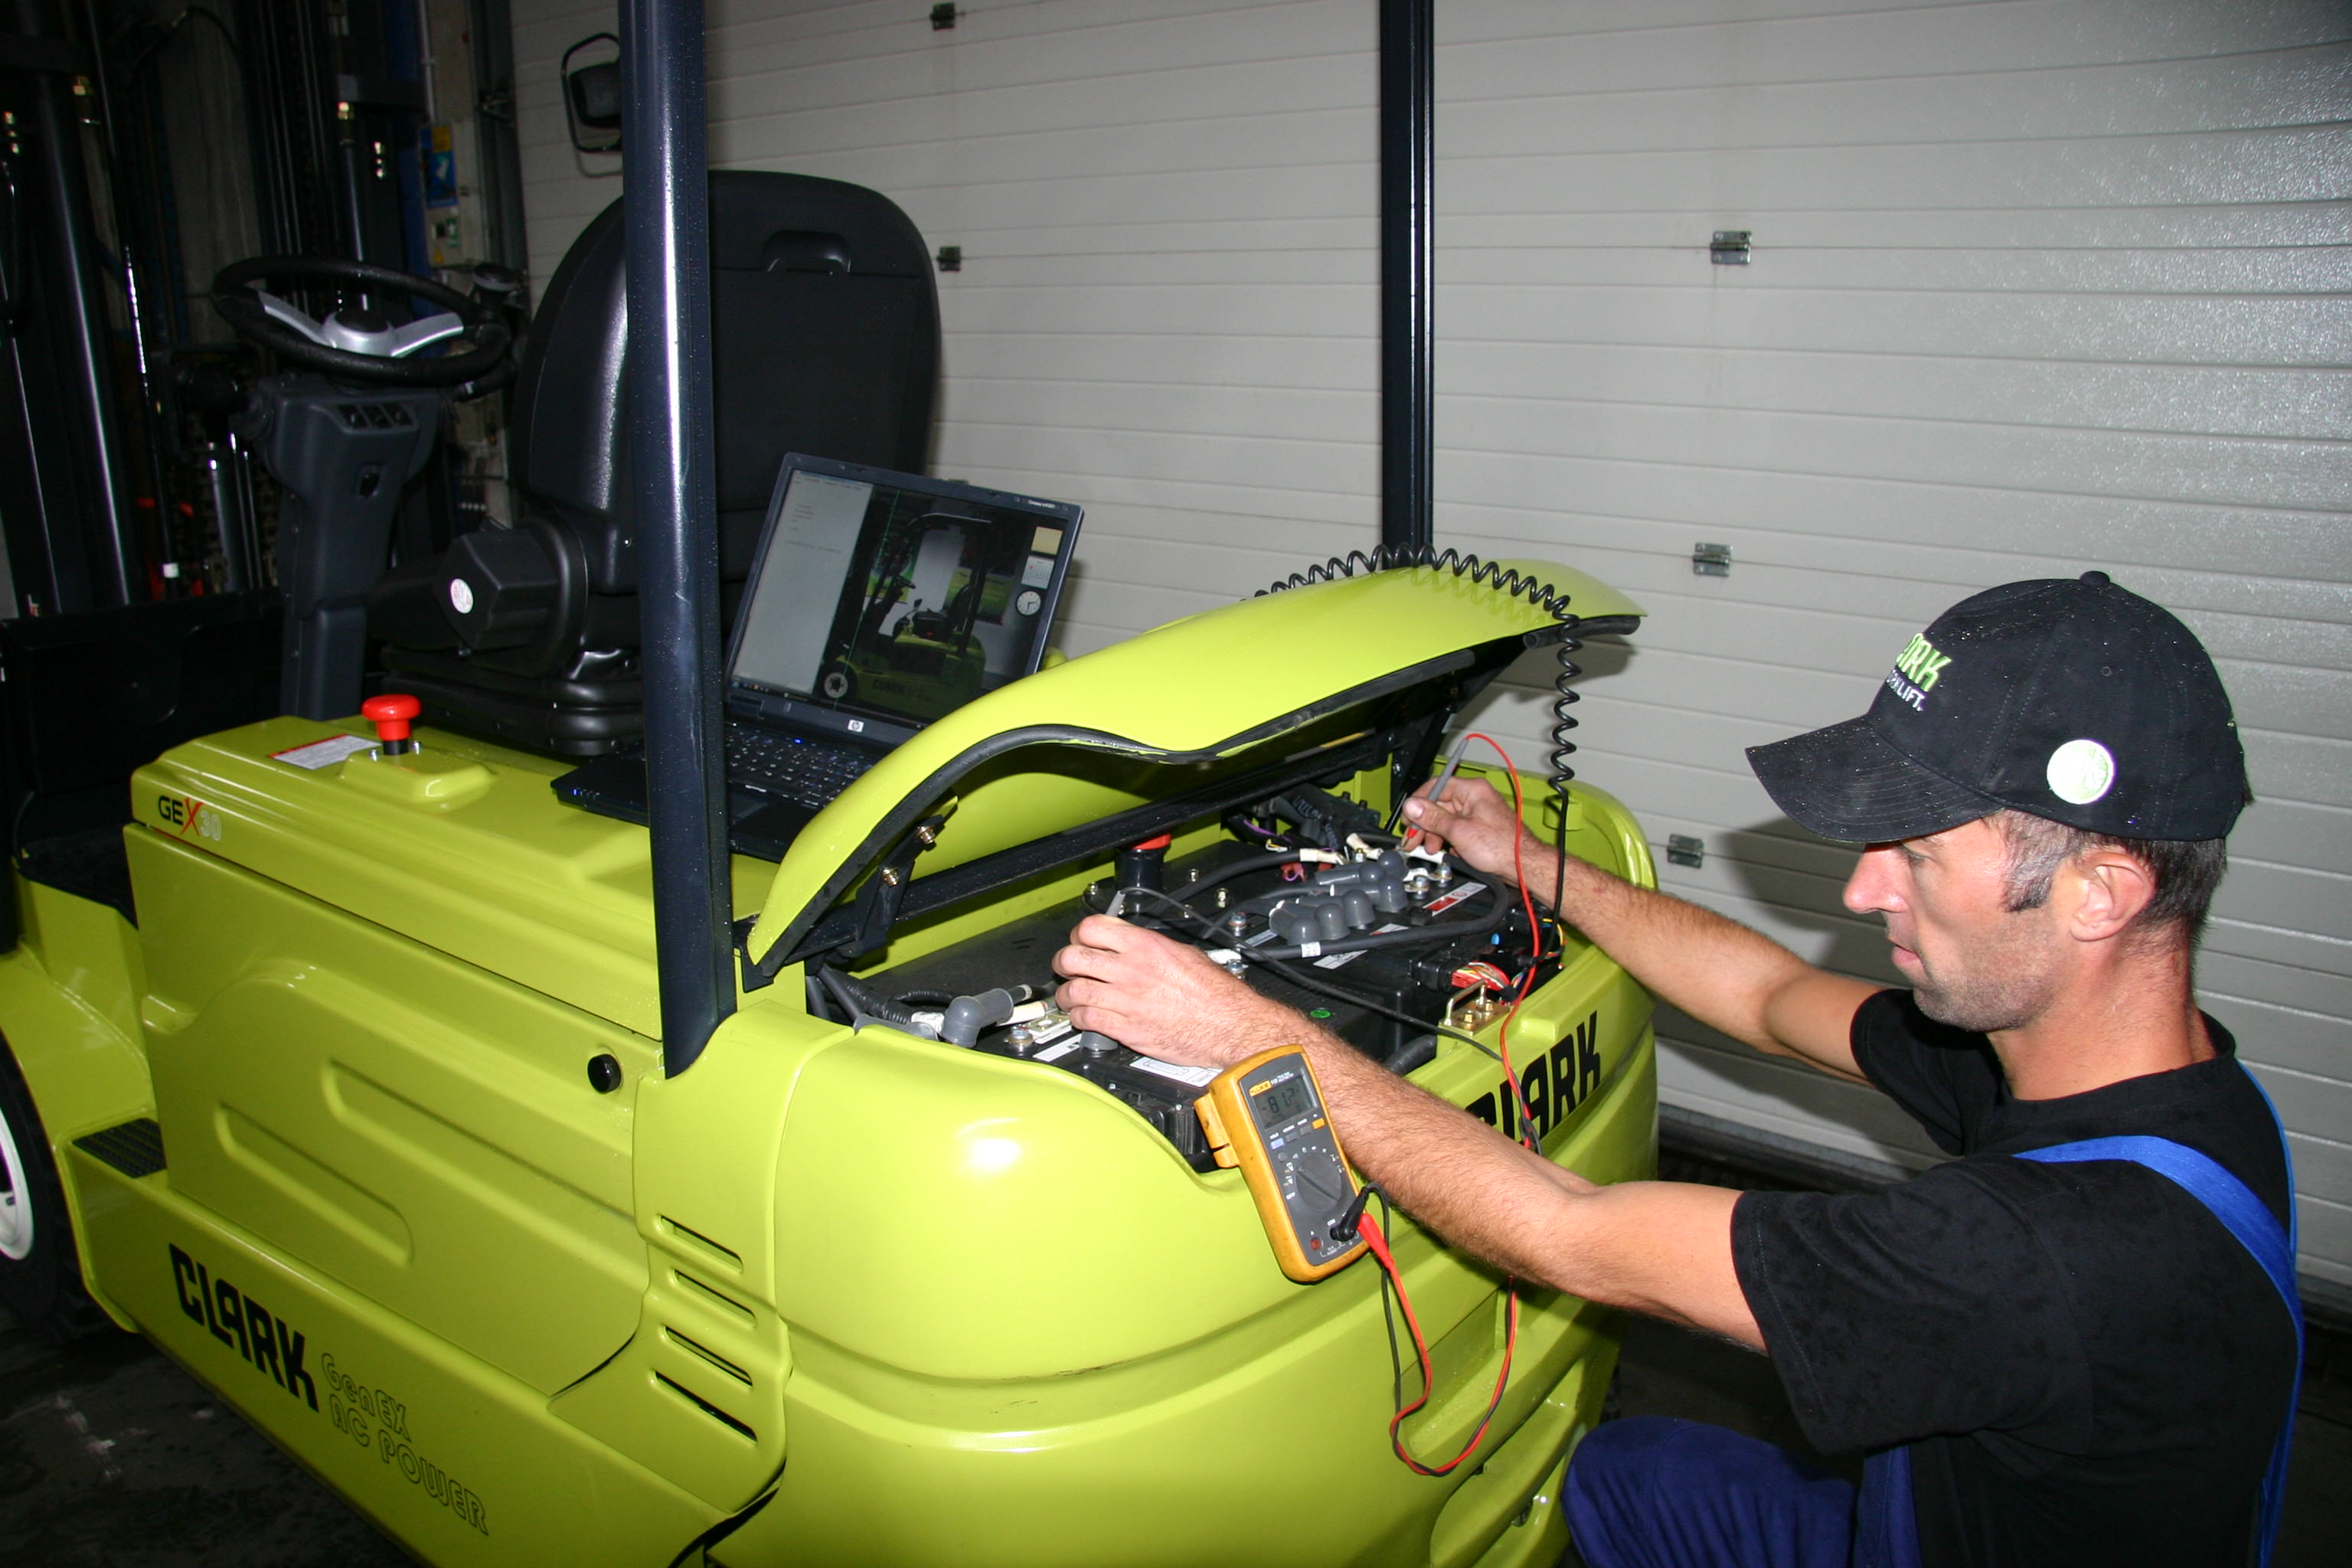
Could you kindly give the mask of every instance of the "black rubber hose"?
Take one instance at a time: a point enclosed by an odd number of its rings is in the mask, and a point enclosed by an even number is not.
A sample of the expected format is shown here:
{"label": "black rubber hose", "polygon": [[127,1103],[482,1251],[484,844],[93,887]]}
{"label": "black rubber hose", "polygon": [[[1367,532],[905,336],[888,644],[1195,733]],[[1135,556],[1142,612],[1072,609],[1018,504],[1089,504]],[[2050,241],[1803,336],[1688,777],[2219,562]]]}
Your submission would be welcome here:
{"label": "black rubber hose", "polygon": [[850,1015],[853,1023],[861,1016],[903,1028],[914,1028],[915,1023],[911,1010],[877,995],[860,983],[826,966],[819,965],[816,973],[825,987]]}
{"label": "black rubber hose", "polygon": [[1247,960],[1273,970],[1290,983],[1343,1003],[1440,1036],[1451,1037],[1470,1046],[1491,1058],[1500,1060],[1498,1051],[1467,1033],[1442,1024],[1433,1023],[1340,985],[1323,981],[1296,968],[1289,962],[1265,959],[1244,950]]}

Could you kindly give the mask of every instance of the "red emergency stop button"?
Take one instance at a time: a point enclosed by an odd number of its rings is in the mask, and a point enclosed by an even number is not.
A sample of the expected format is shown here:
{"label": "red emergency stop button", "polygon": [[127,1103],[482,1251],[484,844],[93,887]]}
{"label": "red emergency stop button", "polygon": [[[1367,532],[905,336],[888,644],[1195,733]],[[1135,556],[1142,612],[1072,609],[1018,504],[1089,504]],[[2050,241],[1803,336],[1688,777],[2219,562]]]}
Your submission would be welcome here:
{"label": "red emergency stop button", "polygon": [[414,750],[415,743],[411,738],[411,724],[421,713],[421,701],[410,694],[387,693],[365,700],[362,705],[362,716],[374,725],[382,751],[388,755],[403,754]]}

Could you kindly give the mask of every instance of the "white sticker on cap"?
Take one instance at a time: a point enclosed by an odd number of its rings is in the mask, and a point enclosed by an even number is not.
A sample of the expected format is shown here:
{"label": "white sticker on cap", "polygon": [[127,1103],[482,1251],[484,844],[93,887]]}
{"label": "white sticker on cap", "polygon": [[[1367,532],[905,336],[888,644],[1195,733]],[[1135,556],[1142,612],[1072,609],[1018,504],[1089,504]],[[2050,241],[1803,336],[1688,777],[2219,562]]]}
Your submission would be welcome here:
{"label": "white sticker on cap", "polygon": [[2084,737],[2067,742],[2054,750],[2047,763],[2046,777],[2050,788],[2060,799],[2073,805],[2087,805],[2101,799],[2111,790],[2116,769],[2112,754],[2103,744]]}

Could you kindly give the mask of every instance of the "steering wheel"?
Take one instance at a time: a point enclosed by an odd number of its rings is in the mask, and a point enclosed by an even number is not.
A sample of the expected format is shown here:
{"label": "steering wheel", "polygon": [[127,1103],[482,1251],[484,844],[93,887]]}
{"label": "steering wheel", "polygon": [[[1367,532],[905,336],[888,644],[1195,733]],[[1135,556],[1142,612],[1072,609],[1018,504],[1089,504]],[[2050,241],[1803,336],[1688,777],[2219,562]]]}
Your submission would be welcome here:
{"label": "steering wheel", "polygon": [[[373,264],[315,258],[264,257],[233,263],[215,275],[210,298],[216,310],[242,338],[273,352],[283,362],[354,382],[412,387],[467,387],[461,397],[495,389],[490,374],[510,366],[511,332],[496,310],[435,280]],[[260,285],[285,282],[321,284],[380,294],[415,296],[444,309],[398,328],[378,311],[350,306],[338,309],[320,322]],[[419,349],[470,335],[472,346],[440,357],[417,357]]]}

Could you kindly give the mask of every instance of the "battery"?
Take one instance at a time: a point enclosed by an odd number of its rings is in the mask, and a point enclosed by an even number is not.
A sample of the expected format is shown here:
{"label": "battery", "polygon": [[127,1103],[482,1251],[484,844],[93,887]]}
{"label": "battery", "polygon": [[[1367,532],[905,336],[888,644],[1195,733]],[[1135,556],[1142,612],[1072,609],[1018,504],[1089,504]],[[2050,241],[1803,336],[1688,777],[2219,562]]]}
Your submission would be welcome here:
{"label": "battery", "polygon": [[[1372,931],[1426,931],[1428,941],[1375,949],[1327,952],[1274,963],[1239,963],[1241,978],[1261,994],[1294,1008],[1370,1058],[1401,1073],[1430,1058],[1458,968],[1482,960],[1513,974],[1525,967],[1534,945],[1524,911],[1507,886],[1430,871],[1409,881],[1403,906],[1331,939],[1331,946]],[[1148,1122],[1199,1171],[1214,1163],[1192,1103],[1214,1073],[1153,1061],[1101,1037],[1087,1037],[1050,1016],[1044,1024],[985,1029],[973,1047],[985,1053],[1040,1062],[1087,1079]],[[1044,996],[1059,982],[1051,962],[1080,919],[1102,910],[1116,889],[1099,883],[1086,895],[863,979],[879,994],[913,1006],[940,1005],[952,997],[1024,984]],[[1288,946],[1267,915],[1276,909],[1307,910],[1336,900],[1348,879],[1345,867],[1322,868],[1324,881],[1285,882],[1280,868],[1266,868],[1224,882],[1223,910],[1203,892],[1190,902],[1205,920],[1227,922],[1223,951]],[[1174,898],[1255,852],[1248,846],[1226,843],[1166,864],[1165,885]],[[1497,898],[1507,900],[1503,923],[1495,930],[1449,934],[1449,928],[1482,925],[1494,918]],[[1155,924],[1164,931],[1182,923],[1162,906]],[[1133,914],[1152,914],[1148,900]]]}

